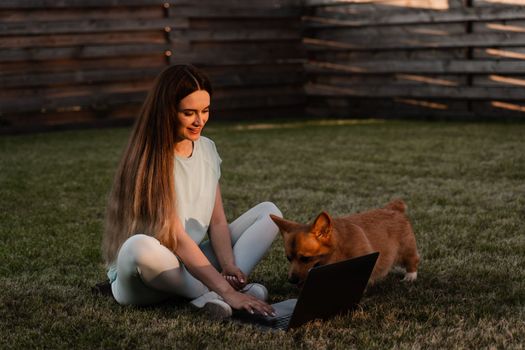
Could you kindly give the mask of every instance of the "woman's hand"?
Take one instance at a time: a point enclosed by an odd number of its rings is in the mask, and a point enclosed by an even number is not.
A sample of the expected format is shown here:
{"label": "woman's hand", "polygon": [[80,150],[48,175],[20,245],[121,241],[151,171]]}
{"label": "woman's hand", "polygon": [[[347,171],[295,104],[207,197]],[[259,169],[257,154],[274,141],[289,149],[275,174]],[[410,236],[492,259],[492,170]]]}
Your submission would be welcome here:
{"label": "woman's hand", "polygon": [[244,310],[252,314],[257,313],[267,316],[271,315],[272,316],[276,315],[274,310],[271,306],[264,302],[250,295],[241,293],[236,291],[231,290],[233,291],[225,293],[222,296],[225,302],[229,304],[233,308],[239,310]]}
{"label": "woman's hand", "polygon": [[222,273],[223,276],[235,290],[239,290],[243,288],[247,283],[247,278],[243,272],[234,264],[223,266]]}

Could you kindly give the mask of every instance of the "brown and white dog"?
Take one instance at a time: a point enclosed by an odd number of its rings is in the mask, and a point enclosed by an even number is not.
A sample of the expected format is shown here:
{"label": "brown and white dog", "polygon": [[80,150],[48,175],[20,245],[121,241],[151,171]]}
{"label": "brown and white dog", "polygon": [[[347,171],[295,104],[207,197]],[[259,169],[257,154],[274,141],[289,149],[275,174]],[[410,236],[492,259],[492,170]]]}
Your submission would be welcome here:
{"label": "brown and white dog", "polygon": [[387,275],[393,266],[399,265],[407,270],[403,281],[414,281],[417,277],[417,270],[420,259],[417,249],[415,237],[411,224],[405,213],[407,205],[401,200],[395,200],[382,208],[338,218],[331,218],[326,212],[322,212],[311,224],[301,224],[270,215],[272,219],[280,229],[284,242],[286,255],[291,264],[289,269],[288,278],[289,282],[301,286],[304,282],[309,271],[312,267],[331,263],[368,254],[376,251],[380,253],[369,282],[370,284]]}

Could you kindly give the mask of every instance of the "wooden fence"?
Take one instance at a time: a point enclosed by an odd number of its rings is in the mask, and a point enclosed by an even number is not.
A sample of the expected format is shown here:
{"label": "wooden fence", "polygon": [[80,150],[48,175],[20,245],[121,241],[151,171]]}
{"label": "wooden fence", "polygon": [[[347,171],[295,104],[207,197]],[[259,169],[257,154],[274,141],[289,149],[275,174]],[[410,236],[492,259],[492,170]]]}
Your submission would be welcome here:
{"label": "wooden fence", "polygon": [[0,5],[0,133],[68,127],[75,125],[115,125],[132,121],[154,78],[162,68],[173,63],[190,62],[205,69],[211,77],[215,87],[213,114],[215,118],[263,118],[289,116],[303,117],[305,105],[309,114],[322,117],[460,117],[523,118],[525,113],[525,5],[523,0],[166,0],[1,0]]}
{"label": "wooden fence", "polygon": [[301,8],[291,1],[191,0],[164,1],[142,0],[1,0],[0,5],[0,131],[36,130],[84,125],[95,126],[128,123],[133,120],[155,76],[166,66],[173,63],[192,63],[208,72],[215,90],[212,112],[216,118],[269,117],[295,114],[303,108],[305,100],[302,40],[301,35]]}
{"label": "wooden fence", "polygon": [[525,117],[525,0],[306,0],[304,43],[308,54],[308,83],[305,87],[309,97],[308,111],[316,115],[396,117],[417,117],[476,118],[483,117],[499,119]]}

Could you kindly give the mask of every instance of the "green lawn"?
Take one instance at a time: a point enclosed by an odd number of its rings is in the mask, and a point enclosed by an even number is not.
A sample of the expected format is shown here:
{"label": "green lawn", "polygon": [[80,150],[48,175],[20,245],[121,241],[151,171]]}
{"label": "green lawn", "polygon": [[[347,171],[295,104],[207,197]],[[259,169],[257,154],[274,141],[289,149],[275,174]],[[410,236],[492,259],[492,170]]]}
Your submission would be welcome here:
{"label": "green lawn", "polygon": [[[99,249],[107,194],[120,155],[130,129],[89,130],[0,137],[0,348],[269,348],[360,348],[525,348],[525,124],[484,124],[365,121],[293,122],[270,124],[222,124],[212,121],[205,134],[215,141],[222,158],[222,188],[227,216],[231,220],[258,202],[269,200],[277,204],[286,217],[298,221],[309,221],[322,210],[341,215],[383,205],[396,196],[403,198],[408,205],[422,259],[418,280],[413,284],[400,283],[398,275],[392,275],[367,292],[357,313],[322,323],[316,322],[289,333],[261,332],[255,328],[211,322],[179,300],[148,308],[121,307],[108,298],[93,296],[89,287],[105,277]],[[252,275],[252,279],[266,283],[273,301],[296,295],[296,290],[286,283],[287,263],[279,237],[267,256]]]}

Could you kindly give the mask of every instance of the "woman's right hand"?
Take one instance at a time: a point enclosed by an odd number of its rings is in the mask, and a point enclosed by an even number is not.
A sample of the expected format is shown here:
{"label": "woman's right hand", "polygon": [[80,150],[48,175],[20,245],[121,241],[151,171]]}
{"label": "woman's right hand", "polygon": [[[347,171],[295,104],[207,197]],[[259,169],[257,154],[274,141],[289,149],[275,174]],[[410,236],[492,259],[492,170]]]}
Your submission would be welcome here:
{"label": "woman's right hand", "polygon": [[252,314],[257,313],[267,316],[271,315],[275,317],[275,312],[273,308],[268,304],[250,295],[241,293],[236,291],[232,289],[233,290],[222,295],[223,299],[227,303],[233,308],[239,310],[244,310]]}
{"label": "woman's right hand", "polygon": [[239,290],[246,286],[247,282],[247,278],[245,274],[234,264],[229,264],[231,265],[224,266],[222,270],[222,275],[235,290]]}

